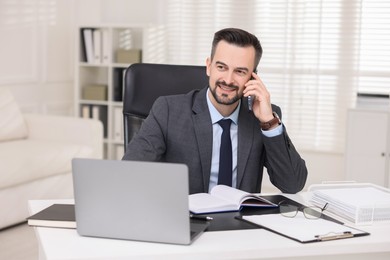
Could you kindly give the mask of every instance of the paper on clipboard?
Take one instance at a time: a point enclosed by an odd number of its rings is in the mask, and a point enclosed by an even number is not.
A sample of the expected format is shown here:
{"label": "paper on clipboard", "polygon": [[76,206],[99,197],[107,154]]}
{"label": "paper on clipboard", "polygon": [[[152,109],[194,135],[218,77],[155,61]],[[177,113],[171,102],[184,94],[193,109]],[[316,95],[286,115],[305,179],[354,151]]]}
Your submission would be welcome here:
{"label": "paper on clipboard", "polygon": [[298,212],[297,216],[293,218],[286,217],[279,214],[257,215],[243,216],[242,219],[260,226],[266,229],[302,243],[325,241],[330,240],[354,237],[357,236],[369,235],[369,233],[331,221],[320,218],[318,219],[309,219],[305,218],[302,212]]}

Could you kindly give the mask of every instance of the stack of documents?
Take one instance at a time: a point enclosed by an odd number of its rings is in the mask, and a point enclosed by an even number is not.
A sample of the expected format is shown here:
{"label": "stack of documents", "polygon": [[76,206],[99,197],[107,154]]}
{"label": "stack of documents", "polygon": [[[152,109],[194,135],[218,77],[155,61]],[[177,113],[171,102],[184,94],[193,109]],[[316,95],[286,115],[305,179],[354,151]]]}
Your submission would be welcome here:
{"label": "stack of documents", "polygon": [[356,224],[371,224],[374,222],[390,221],[390,190],[377,186],[368,184],[368,185],[336,187],[335,186],[327,188],[325,184],[321,188],[311,189],[312,194],[311,201],[314,205],[316,205],[322,208],[326,203],[329,203],[324,213],[328,211]]}

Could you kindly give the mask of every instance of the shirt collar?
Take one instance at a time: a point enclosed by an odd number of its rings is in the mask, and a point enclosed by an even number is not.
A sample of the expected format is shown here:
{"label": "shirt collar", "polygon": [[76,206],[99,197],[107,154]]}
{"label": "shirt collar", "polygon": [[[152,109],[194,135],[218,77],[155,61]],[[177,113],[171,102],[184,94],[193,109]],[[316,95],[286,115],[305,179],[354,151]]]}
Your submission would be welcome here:
{"label": "shirt collar", "polygon": [[237,107],[233,112],[232,114],[227,117],[223,117],[217,110],[212,103],[210,99],[208,94],[210,90],[208,87],[206,94],[206,97],[209,110],[211,118],[212,124],[214,124],[218,122],[219,120],[224,119],[231,119],[234,124],[238,125],[238,118],[241,102],[241,100],[239,100],[239,103]]}

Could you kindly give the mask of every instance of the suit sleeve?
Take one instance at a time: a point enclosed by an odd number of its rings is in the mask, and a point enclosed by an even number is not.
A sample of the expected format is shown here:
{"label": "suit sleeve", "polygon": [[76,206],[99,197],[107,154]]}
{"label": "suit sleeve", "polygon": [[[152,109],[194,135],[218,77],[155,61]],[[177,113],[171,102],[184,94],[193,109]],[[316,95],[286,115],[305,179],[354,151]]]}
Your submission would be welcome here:
{"label": "suit sleeve", "polygon": [[[264,137],[264,142],[266,154],[266,159],[265,163],[271,182],[284,193],[296,193],[300,191],[304,188],[308,174],[305,162],[299,155],[287,133],[285,126],[283,124],[283,133],[280,135],[272,137]],[[281,111],[279,107],[275,106],[273,110],[281,116]]]}

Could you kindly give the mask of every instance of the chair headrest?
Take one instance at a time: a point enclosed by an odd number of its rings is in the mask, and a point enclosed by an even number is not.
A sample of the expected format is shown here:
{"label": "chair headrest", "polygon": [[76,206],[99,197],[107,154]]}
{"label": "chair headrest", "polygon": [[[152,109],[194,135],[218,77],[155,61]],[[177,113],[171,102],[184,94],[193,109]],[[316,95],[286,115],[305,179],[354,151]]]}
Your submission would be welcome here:
{"label": "chair headrest", "polygon": [[203,88],[208,85],[208,79],[205,66],[183,65],[154,64],[146,63],[137,63],[128,67],[125,74],[125,87],[123,101],[123,108],[124,114],[133,115],[143,117],[147,116],[155,100],[160,96],[190,93],[191,90]]}

